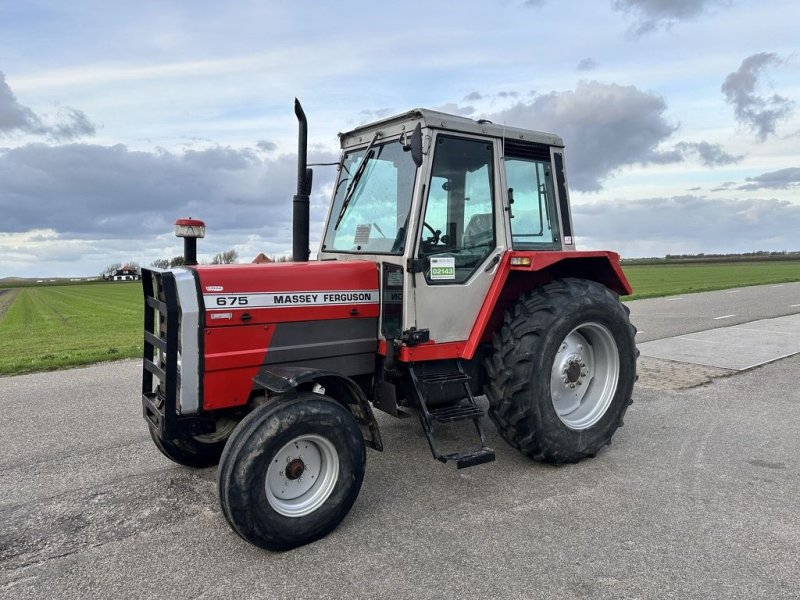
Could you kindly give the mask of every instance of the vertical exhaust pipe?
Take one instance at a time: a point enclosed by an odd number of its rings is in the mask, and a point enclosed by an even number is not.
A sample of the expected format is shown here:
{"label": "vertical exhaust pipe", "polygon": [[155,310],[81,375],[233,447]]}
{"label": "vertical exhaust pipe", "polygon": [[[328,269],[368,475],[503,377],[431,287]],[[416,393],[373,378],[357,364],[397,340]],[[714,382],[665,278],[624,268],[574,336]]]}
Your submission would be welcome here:
{"label": "vertical exhaust pipe", "polygon": [[295,113],[297,117],[299,126],[298,143],[297,193],[293,198],[293,253],[292,258],[293,262],[307,262],[310,253],[309,244],[309,208],[313,174],[312,169],[307,167],[307,132],[308,128],[307,119],[299,100],[295,97]]}

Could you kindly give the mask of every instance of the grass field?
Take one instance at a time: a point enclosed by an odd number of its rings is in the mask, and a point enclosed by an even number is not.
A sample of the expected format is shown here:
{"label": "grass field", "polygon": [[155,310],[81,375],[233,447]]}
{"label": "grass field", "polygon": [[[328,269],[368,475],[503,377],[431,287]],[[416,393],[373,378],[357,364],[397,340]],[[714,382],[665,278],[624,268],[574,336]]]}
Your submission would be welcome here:
{"label": "grass field", "polygon": [[783,260],[779,261],[684,264],[642,265],[624,265],[623,269],[633,288],[634,294],[626,299],[644,298],[732,288],[773,283],[782,283],[800,280],[800,260]]}
{"label": "grass field", "polygon": [[[0,294],[0,374],[12,374],[82,365],[100,361],[142,356],[142,296],[140,283],[97,283],[21,288]],[[688,293],[762,284],[800,281],[800,260],[782,261],[641,265],[625,265],[624,270],[636,292],[629,299]]]}
{"label": "grass field", "polygon": [[16,297],[0,321],[0,374],[7,374],[46,370],[87,364],[100,361],[142,356],[142,286],[138,283],[90,284],[47,287],[28,287],[16,291]]}

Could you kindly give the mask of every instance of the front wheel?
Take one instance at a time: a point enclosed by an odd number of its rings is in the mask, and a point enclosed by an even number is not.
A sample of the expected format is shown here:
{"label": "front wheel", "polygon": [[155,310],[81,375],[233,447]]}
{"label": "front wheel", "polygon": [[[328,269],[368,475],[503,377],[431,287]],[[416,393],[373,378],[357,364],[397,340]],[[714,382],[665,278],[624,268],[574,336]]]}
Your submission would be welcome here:
{"label": "front wheel", "polygon": [[286,550],[320,539],[337,527],[347,514],[358,496],[365,472],[366,454],[364,441],[356,421],[344,407],[332,399],[322,395],[308,392],[298,392],[258,407],[243,420],[232,435],[222,455],[218,477],[218,490],[223,514],[233,529],[249,543],[271,550]]}
{"label": "front wheel", "polygon": [[161,437],[152,426],[149,428],[151,437],[155,445],[162,454],[176,463],[193,468],[206,468],[218,464],[228,438],[236,425],[236,421],[232,419],[220,419],[216,425],[216,430],[211,433],[185,438],[177,438],[169,439]]}
{"label": "front wheel", "polygon": [[569,463],[597,453],[602,446],[609,443],[631,401],[632,390],[636,375],[635,329],[629,321],[628,311],[615,294],[599,283],[577,279],[563,279],[527,292],[505,316],[503,327],[494,337],[494,353],[487,361],[489,413],[503,439],[526,455],[544,462]]}

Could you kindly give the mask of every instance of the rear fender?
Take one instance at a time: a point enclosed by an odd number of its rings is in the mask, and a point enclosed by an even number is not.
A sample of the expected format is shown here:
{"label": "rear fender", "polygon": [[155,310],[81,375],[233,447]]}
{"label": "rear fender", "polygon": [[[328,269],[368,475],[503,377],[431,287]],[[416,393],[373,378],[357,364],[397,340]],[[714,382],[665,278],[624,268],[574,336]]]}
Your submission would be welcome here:
{"label": "rear fender", "polygon": [[376,419],[369,403],[361,388],[351,379],[336,372],[304,367],[276,365],[262,368],[254,379],[256,388],[261,388],[277,394],[285,394],[299,388],[307,388],[316,384],[324,388],[324,394],[338,402],[350,412],[360,427],[366,445],[381,452],[383,447]]}

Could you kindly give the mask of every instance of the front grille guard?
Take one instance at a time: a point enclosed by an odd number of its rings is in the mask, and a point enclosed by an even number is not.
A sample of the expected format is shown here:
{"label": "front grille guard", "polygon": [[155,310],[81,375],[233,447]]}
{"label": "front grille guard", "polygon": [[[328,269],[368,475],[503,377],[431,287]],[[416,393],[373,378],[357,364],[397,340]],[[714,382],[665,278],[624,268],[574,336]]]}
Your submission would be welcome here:
{"label": "front grille guard", "polygon": [[142,391],[143,416],[151,427],[163,438],[171,439],[213,432],[215,428],[213,420],[204,417],[181,415],[179,402],[180,386],[180,364],[178,358],[181,351],[180,339],[181,314],[175,278],[172,272],[159,269],[142,269],[142,281],[144,297],[144,345]]}

